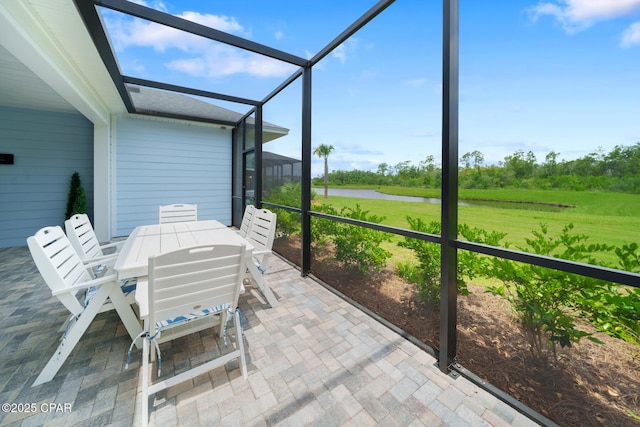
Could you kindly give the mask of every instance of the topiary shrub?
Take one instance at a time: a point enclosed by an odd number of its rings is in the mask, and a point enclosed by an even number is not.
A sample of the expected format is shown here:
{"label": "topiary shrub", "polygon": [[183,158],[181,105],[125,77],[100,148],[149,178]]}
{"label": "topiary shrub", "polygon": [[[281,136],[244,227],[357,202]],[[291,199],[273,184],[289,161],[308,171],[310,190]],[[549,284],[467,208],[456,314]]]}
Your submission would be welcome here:
{"label": "topiary shrub", "polygon": [[82,186],[79,173],[77,171],[72,174],[70,185],[70,190],[68,196],[67,207],[65,217],[67,219],[76,214],[87,214],[87,207],[86,194],[84,189]]}

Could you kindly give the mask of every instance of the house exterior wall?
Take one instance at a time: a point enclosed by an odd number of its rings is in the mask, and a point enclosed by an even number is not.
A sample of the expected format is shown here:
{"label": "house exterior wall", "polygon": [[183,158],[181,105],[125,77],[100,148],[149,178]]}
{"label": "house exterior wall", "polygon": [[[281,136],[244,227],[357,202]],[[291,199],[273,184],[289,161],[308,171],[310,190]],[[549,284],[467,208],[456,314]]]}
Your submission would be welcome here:
{"label": "house exterior wall", "polygon": [[231,174],[232,130],[216,126],[170,120],[145,118],[138,116],[118,116],[112,129],[115,140],[112,156],[114,160],[113,183],[115,194],[112,206],[113,236],[127,236],[136,226],[157,223],[159,206],[176,203],[197,204],[199,220],[215,219],[227,225],[231,225]]}
{"label": "house exterior wall", "polygon": [[88,212],[91,217],[93,212],[93,124],[80,114],[52,112],[8,107],[0,107],[0,153],[13,154],[15,164],[11,165],[0,165],[0,248],[26,245],[26,239],[42,227],[54,225],[63,226],[71,175],[75,171],[79,172],[87,197]]}

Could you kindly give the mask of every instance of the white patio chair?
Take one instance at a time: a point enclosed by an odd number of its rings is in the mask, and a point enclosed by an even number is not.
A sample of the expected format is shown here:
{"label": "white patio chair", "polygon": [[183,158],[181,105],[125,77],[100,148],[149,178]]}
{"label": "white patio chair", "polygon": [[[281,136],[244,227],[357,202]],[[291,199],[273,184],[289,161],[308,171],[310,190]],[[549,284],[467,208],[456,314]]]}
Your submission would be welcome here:
{"label": "white patio chair", "polygon": [[[247,375],[242,329],[239,311],[237,307],[241,284],[245,269],[245,244],[233,245],[201,246],[181,249],[149,258],[149,273],[147,286],[139,284],[139,292],[148,292],[147,298],[142,302],[143,294],[138,295],[141,315],[145,320],[143,345],[142,388],[142,424],[147,425],[149,414],[149,397],[160,391],[193,378],[221,366],[239,357],[242,376],[246,379]],[[154,382],[150,382],[150,344],[153,343],[158,355],[158,379],[161,375],[161,357],[158,344],[214,326],[219,325],[226,345],[226,324],[233,316],[236,334],[236,349],[225,354],[220,354],[215,358],[172,377]]]}
{"label": "white patio chair", "polygon": [[139,322],[130,305],[134,302],[136,281],[132,280],[119,284],[114,273],[94,280],[65,235],[60,226],[42,228],[35,235],[28,238],[27,243],[34,261],[41,275],[51,290],[52,295],[58,298],[71,314],[58,347],[32,386],[51,381],[98,313],[110,310],[115,308],[131,337],[135,337],[142,331]]}
{"label": "white patio chair", "polygon": [[242,222],[238,231],[238,233],[241,237],[246,238],[249,233],[254,214],[255,214],[256,208],[254,205],[247,205],[244,212]]}
{"label": "white patio chair", "polygon": [[171,205],[160,206],[159,211],[159,224],[180,222],[197,221],[197,205],[193,204],[173,204]]}
{"label": "white patio chair", "polygon": [[[95,278],[106,272],[105,267],[114,263],[118,253],[125,241],[102,244],[100,244],[95,233],[88,216],[85,214],[76,214],[65,221],[65,229],[68,239],[78,255],[85,262],[101,261],[103,263],[93,268]],[[104,250],[115,249],[110,253],[105,255]]]}
{"label": "white patio chair", "polygon": [[272,248],[275,235],[277,217],[275,213],[266,209],[256,209],[253,218],[249,232],[245,239],[254,247],[252,258],[252,262],[248,263],[249,270],[259,288],[271,306],[276,307],[278,303],[264,276],[267,270],[269,259],[272,254]]}

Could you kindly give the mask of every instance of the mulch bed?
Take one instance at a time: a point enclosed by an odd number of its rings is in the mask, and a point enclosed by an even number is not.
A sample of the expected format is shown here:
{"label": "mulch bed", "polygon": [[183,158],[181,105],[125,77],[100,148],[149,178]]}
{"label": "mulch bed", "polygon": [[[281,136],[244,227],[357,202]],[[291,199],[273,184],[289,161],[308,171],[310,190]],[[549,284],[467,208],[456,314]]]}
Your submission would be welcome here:
{"label": "mulch bed", "polygon": [[[593,426],[640,426],[640,412],[640,348],[600,333],[595,334],[605,344],[597,344],[585,339],[571,348],[561,350],[557,361],[536,362],[531,356],[528,344],[523,332],[505,300],[485,292],[482,287],[470,284],[471,295],[458,297],[458,323],[457,360],[465,368],[562,426],[588,427]],[[402,280],[390,270],[365,275],[356,270],[344,268],[334,260],[330,248],[314,253],[312,273],[328,284],[433,348],[439,348],[439,308],[428,306],[417,294],[415,286]],[[277,238],[273,250],[297,264],[300,256],[300,241],[295,238]],[[586,324],[580,326],[585,331],[594,332],[590,325]]]}

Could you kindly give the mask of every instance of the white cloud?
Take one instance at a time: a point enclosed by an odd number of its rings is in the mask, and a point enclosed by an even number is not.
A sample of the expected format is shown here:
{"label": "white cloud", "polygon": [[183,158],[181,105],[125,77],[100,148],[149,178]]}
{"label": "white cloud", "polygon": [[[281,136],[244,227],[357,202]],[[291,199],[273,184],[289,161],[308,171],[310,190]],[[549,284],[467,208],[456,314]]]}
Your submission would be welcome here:
{"label": "white cloud", "polygon": [[147,7],[153,8],[164,12],[168,12],[168,9],[165,4],[161,1],[157,1],[152,4],[154,5],[150,5],[144,0],[129,0],[134,3]]}
{"label": "white cloud", "polygon": [[142,0],[131,0],[132,2],[133,3],[141,5],[146,7],[150,7],[147,3],[146,1]]}
{"label": "white cloud", "polygon": [[221,16],[209,14],[203,14],[196,12],[187,11],[182,13],[179,17],[222,31],[230,33],[249,35],[244,28],[237,22],[235,18],[225,16]]}
{"label": "white cloud", "polygon": [[[118,15],[108,14],[105,19],[112,40],[117,51],[123,51],[128,48],[147,47],[161,53],[174,48],[185,53],[190,57],[176,59],[165,64],[168,68],[186,73],[192,76],[200,76],[215,77],[241,73],[262,77],[280,77],[290,75],[295,68],[291,65],[266,57],[212,41],[201,37],[164,26],[139,19],[123,19]],[[233,17],[221,16],[188,11],[176,16],[219,30],[249,38],[249,32]]]}
{"label": "white cloud", "polygon": [[185,59],[175,60],[171,62],[166,64],[168,68],[175,70],[180,71],[195,77],[202,77],[206,75],[207,65],[203,58],[193,58],[191,59]]}
{"label": "white cloud", "polygon": [[569,33],[574,33],[585,29],[599,21],[627,16],[637,11],[640,11],[640,0],[556,0],[552,2],[540,2],[536,5],[528,9],[528,11],[534,21],[544,16],[550,16],[556,19],[562,26],[565,31]]}
{"label": "white cloud", "polygon": [[276,40],[282,40],[280,39],[284,38],[284,32],[279,30],[275,32],[274,36]]}
{"label": "white cloud", "polygon": [[629,47],[636,44],[640,44],[640,21],[634,23],[623,33],[621,43],[622,47]]}
{"label": "white cloud", "polygon": [[[186,51],[199,49],[210,42],[204,38],[169,27],[139,19],[128,20],[111,16],[106,20],[110,35],[115,44],[117,49],[122,50],[132,46],[150,47],[157,51],[162,52],[170,48],[176,48]],[[224,32],[241,35],[246,37],[247,35],[243,27],[233,18],[187,11],[177,16]]]}
{"label": "white cloud", "polygon": [[[357,51],[361,44],[359,39],[352,37],[341,44],[332,51],[332,56],[337,59],[343,64],[347,61],[347,55]],[[373,48],[373,44],[370,44],[364,47],[366,50],[370,50]]]}
{"label": "white cloud", "polygon": [[280,77],[290,75],[294,70],[294,66],[269,58],[252,53],[246,53],[223,46],[216,46],[209,49],[204,55],[191,58],[174,60],[166,64],[169,69],[180,71],[195,77],[218,77],[231,75],[241,73],[262,77],[271,77],[276,76]]}
{"label": "white cloud", "polygon": [[145,66],[138,61],[134,59],[130,65],[131,69],[138,75],[143,75],[147,74],[147,70],[146,70]]}
{"label": "white cloud", "polygon": [[332,56],[337,59],[343,64],[346,62],[346,49],[344,44],[341,44],[332,51]]}

